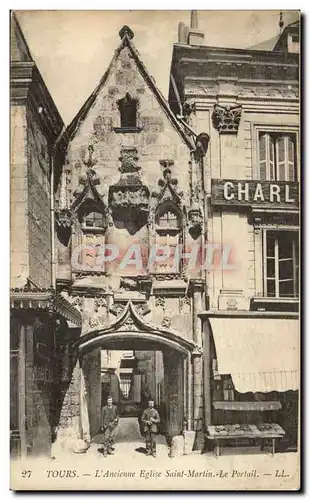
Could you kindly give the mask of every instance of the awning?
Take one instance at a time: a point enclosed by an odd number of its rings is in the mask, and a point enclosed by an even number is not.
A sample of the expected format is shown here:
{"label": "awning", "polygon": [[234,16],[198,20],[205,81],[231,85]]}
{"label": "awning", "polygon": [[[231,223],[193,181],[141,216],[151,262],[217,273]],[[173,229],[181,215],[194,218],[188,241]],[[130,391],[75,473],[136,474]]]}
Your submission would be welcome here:
{"label": "awning", "polygon": [[236,390],[241,393],[250,392],[263,392],[295,390],[299,389],[299,321],[294,319],[253,318],[229,318],[209,317],[216,349],[219,374],[230,374]]}

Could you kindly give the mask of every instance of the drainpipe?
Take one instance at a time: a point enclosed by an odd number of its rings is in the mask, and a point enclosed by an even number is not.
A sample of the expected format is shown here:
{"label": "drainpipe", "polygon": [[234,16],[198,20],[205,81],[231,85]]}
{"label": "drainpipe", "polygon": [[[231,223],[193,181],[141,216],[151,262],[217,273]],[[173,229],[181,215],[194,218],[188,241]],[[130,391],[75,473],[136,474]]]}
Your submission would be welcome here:
{"label": "drainpipe", "polygon": [[66,129],[63,125],[63,129],[57,137],[52,146],[51,150],[50,167],[51,165],[50,186],[50,204],[51,226],[51,287],[56,291],[56,263],[55,240],[55,215],[54,192],[54,177],[55,163],[54,161],[56,148],[63,136]]}

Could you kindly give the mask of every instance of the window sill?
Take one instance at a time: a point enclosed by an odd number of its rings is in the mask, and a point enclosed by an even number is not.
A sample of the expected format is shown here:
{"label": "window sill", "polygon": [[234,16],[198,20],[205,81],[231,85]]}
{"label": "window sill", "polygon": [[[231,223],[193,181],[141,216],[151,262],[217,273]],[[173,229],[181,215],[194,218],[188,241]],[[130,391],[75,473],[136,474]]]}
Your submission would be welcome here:
{"label": "window sill", "polygon": [[288,311],[299,312],[299,297],[260,297],[256,296],[251,299],[250,306],[250,310],[261,311]]}
{"label": "window sill", "polygon": [[114,132],[119,133],[138,133],[142,131],[142,128],[140,127],[115,127],[113,128]]}
{"label": "window sill", "polygon": [[90,270],[88,270],[76,269],[72,270],[72,274],[74,274],[76,280],[77,279],[82,278],[88,276],[106,276],[107,273],[106,270],[91,270],[91,267]]}
{"label": "window sill", "polygon": [[93,227],[86,226],[82,225],[81,228],[81,230],[85,233],[102,234],[104,234],[106,230],[105,228]]}
{"label": "window sill", "polygon": [[169,235],[169,233],[173,235],[180,233],[180,228],[175,228],[167,226],[167,227],[156,226],[155,229],[157,234],[158,233],[160,235]]}

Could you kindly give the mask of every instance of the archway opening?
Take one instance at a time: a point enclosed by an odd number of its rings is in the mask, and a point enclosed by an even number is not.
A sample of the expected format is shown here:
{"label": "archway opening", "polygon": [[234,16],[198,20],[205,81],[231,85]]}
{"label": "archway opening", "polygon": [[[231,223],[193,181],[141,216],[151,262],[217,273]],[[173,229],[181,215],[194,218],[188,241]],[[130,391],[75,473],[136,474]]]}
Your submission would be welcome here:
{"label": "archway opening", "polygon": [[149,397],[153,398],[161,420],[158,430],[159,434],[158,439],[160,443],[169,445],[173,436],[179,435],[184,427],[184,420],[186,416],[187,370],[188,355],[184,349],[178,349],[156,339],[151,339],[139,332],[125,332],[117,334],[104,336],[94,343],[80,351],[80,364],[84,386],[81,413],[85,415],[84,425],[89,427],[90,440],[100,444],[101,436],[99,431],[102,407],[106,404],[107,397],[111,395],[114,403],[118,408],[120,419],[115,436],[116,444],[120,442],[143,443],[144,439],[141,417],[143,410],[147,407]]}

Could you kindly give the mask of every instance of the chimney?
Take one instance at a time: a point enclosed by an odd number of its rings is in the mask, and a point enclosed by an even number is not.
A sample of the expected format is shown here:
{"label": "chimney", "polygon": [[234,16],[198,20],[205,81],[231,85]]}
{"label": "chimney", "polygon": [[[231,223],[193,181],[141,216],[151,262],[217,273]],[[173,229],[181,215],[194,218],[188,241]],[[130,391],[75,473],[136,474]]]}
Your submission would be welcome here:
{"label": "chimney", "polygon": [[187,44],[188,34],[188,27],[186,27],[184,22],[180,22],[178,26],[178,43],[183,44]]}
{"label": "chimney", "polygon": [[188,44],[191,45],[203,45],[204,38],[204,34],[198,27],[198,12],[193,10],[192,12],[191,10],[191,19],[189,31],[188,36]]}

